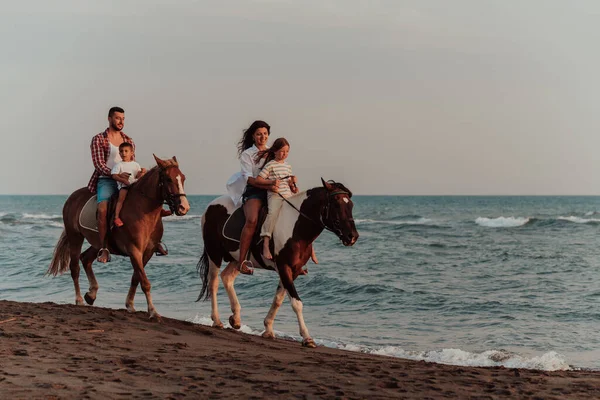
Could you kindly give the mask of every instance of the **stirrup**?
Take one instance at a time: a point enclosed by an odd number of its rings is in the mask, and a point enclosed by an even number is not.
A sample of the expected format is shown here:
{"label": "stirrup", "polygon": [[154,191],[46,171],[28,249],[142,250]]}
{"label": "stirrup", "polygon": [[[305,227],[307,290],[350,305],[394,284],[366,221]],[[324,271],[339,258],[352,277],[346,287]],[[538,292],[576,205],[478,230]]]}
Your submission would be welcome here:
{"label": "stirrup", "polygon": [[102,251],[106,251],[108,253],[108,257],[106,261],[104,262],[110,262],[111,260],[111,255],[108,249],[106,248],[101,248],[98,253],[97,256],[96,260],[99,262],[103,262],[98,260],[102,252]]}
{"label": "stirrup", "polygon": [[252,262],[249,260],[245,260],[239,265],[238,270],[239,270],[241,274],[249,275],[253,275],[254,271]]}
{"label": "stirrup", "polygon": [[[155,252],[156,256],[164,256],[168,255],[168,247],[163,242],[159,242],[156,248]],[[161,250],[162,248],[162,252]]]}

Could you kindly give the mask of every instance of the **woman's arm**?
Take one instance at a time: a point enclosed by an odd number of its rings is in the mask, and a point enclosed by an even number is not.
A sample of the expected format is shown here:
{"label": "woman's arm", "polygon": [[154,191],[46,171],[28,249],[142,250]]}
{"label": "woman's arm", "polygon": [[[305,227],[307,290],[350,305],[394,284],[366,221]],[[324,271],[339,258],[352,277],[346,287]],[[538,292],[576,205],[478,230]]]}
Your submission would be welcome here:
{"label": "woman's arm", "polygon": [[277,180],[271,180],[259,177],[253,178],[254,177],[249,177],[247,181],[250,185],[263,189],[272,190],[274,186],[275,187],[279,185],[279,181]]}

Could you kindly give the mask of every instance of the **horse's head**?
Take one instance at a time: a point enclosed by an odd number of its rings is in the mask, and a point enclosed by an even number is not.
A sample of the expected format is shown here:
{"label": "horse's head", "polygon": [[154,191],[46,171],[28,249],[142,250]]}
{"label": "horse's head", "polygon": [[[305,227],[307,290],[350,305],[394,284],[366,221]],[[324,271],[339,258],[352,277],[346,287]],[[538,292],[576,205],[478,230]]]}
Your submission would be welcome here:
{"label": "horse's head", "polygon": [[356,229],[352,213],[353,203],[351,199],[352,194],[345,186],[340,183],[331,181],[327,182],[321,178],[323,186],[326,190],[327,196],[326,205],[322,217],[322,221],[326,228],[327,228],[337,235],[345,246],[352,246],[357,240],[359,235]]}
{"label": "horse's head", "polygon": [[160,173],[159,184],[161,188],[161,192],[163,199],[168,205],[171,211],[172,212],[179,216],[185,215],[189,210],[190,207],[184,189],[185,175],[180,171],[176,156],[171,159],[163,160],[154,155]]}

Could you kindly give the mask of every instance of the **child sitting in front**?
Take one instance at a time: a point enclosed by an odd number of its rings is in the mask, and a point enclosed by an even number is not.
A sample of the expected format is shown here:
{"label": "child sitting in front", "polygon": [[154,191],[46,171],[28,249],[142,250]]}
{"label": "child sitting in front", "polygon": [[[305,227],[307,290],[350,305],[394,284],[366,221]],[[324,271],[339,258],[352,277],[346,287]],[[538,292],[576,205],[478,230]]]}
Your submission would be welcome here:
{"label": "child sitting in front", "polygon": [[[117,185],[119,190],[119,194],[115,212],[114,224],[118,227],[123,226],[123,222],[120,218],[120,212],[124,201],[126,197],[129,186],[143,175],[145,171],[137,162],[133,161],[134,154],[133,147],[130,143],[124,142],[119,147],[119,153],[122,160],[114,166],[111,172],[113,179],[117,181]],[[118,176],[123,172],[128,173],[130,177],[126,180]]]}
{"label": "child sitting in front", "polygon": [[[265,163],[257,178],[258,183],[268,183],[268,180],[279,180],[278,192],[268,191],[268,214],[263,224],[260,235],[263,239],[263,254],[264,258],[271,260],[273,259],[269,246],[271,237],[281,208],[284,202],[283,198],[289,197],[293,194],[298,193],[298,188],[296,184],[296,177],[292,175],[292,167],[285,161],[288,157],[290,145],[288,141],[284,138],[277,138],[270,149],[257,153],[257,159],[266,156]],[[317,263],[313,248],[311,256],[313,262]]]}

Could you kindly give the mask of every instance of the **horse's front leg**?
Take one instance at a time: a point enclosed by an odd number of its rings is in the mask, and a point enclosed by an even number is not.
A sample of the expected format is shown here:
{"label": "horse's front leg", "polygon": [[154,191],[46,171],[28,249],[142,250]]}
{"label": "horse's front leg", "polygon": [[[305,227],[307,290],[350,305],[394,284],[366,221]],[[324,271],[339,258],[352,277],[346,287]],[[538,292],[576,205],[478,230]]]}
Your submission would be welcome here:
{"label": "horse's front leg", "polygon": [[[131,285],[130,290],[128,294],[128,300],[130,296],[134,285],[137,286],[135,277],[137,278],[137,282],[139,282],[146,297],[148,309],[149,317],[151,319],[155,318],[160,321],[160,316],[157,312],[154,306],[152,301],[151,290],[151,285],[149,281],[145,272],[143,259],[143,255],[140,251],[136,249],[135,251],[131,252],[130,259],[136,276],[132,277]],[[135,293],[135,290],[132,291]]]}
{"label": "horse's front leg", "polygon": [[282,285],[289,295],[292,307],[297,316],[299,327],[299,332],[303,339],[302,346],[314,348],[316,345],[314,341],[310,336],[303,317],[303,305],[295,288],[293,281],[294,279],[292,270],[289,265],[284,265],[278,268],[279,273]]}
{"label": "horse's front leg", "polygon": [[262,337],[269,338],[275,338],[273,327],[273,323],[276,315],[283,301],[286,291],[283,286],[280,279],[276,292],[275,296],[270,309],[267,315],[264,320],[265,331],[263,332]]}
{"label": "horse's front leg", "polygon": [[[128,312],[133,313],[136,311],[134,305],[134,299],[137,289],[139,283],[139,279],[136,273],[135,268],[132,275],[129,291],[126,298],[126,308]],[[153,255],[153,251],[147,249],[144,255],[143,260],[143,264],[144,268],[147,263]]]}
{"label": "horse's front leg", "polygon": [[125,305],[128,312],[133,313],[136,311],[134,305],[134,301],[135,293],[136,293],[139,282],[138,277],[136,271],[134,271],[132,275],[130,286],[126,299]]}
{"label": "horse's front leg", "polygon": [[233,314],[229,317],[229,324],[235,329],[240,329],[241,325],[241,308],[234,287],[234,281],[239,274],[238,263],[235,261],[231,261],[221,273],[221,279],[229,298],[231,310]]}

